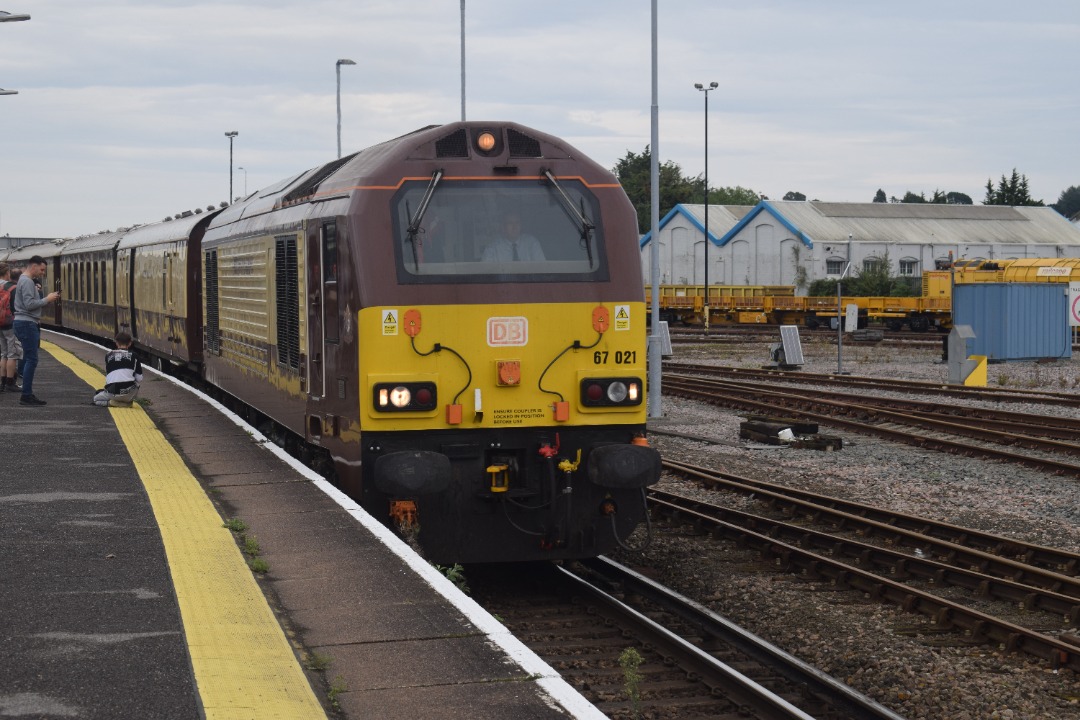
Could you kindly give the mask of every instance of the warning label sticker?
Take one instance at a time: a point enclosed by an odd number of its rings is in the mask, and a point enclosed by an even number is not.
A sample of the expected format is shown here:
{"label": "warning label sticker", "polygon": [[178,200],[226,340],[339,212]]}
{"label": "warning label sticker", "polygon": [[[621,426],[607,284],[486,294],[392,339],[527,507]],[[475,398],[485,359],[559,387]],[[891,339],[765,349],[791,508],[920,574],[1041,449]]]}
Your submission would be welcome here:
{"label": "warning label sticker", "polygon": [[630,329],[630,305],[616,305],[614,309],[614,329],[617,331],[624,331]]}
{"label": "warning label sticker", "polygon": [[522,425],[527,422],[531,423],[542,420],[546,417],[544,408],[515,408],[511,409],[496,409],[493,414],[493,425]]}
{"label": "warning label sticker", "polygon": [[387,336],[394,336],[398,335],[399,317],[397,309],[389,309],[383,314],[382,325],[382,335]]}

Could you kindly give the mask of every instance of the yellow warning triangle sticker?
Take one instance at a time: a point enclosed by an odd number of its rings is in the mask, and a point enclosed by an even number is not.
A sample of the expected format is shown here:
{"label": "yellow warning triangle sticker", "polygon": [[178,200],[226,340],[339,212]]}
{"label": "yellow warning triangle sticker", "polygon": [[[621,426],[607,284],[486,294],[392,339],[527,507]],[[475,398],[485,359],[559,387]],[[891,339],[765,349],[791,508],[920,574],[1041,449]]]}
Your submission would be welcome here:
{"label": "yellow warning triangle sticker", "polygon": [[620,308],[616,318],[625,319],[629,316],[628,315],[625,308]]}
{"label": "yellow warning triangle sticker", "polygon": [[393,312],[388,312],[388,313],[383,323],[396,323],[397,320]]}

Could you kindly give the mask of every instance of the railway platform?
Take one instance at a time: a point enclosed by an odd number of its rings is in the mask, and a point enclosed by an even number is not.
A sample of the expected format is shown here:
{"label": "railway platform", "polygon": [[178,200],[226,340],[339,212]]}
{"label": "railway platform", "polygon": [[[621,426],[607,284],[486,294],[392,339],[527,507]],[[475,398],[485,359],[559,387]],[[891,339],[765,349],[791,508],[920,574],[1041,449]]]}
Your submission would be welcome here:
{"label": "railway platform", "polygon": [[[599,718],[604,716],[494,619],[335,488],[300,466],[213,401],[149,371],[135,408],[100,408],[90,402],[102,382],[103,348],[46,332],[34,390],[48,405],[23,408],[14,393],[0,393],[4,467],[0,484],[0,716],[44,718],[507,718]],[[251,570],[255,559],[265,572]]]}

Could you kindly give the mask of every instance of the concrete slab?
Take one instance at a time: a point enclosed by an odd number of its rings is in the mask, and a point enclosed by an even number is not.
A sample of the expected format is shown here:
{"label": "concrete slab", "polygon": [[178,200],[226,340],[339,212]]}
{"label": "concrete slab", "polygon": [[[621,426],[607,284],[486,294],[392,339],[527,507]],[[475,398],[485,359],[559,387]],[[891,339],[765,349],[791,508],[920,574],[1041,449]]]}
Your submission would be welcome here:
{"label": "concrete slab", "polygon": [[[551,676],[538,681],[527,675],[545,667],[535,659],[525,661],[528,671],[496,645],[501,634],[487,635],[376,536],[384,530],[363,528],[350,513],[214,409],[166,381],[150,379],[141,392],[152,418],[188,461],[223,517],[239,517],[249,524],[271,569],[260,584],[297,644],[333,658],[331,666],[321,677],[323,695],[333,695],[342,717],[391,719],[562,718],[570,716],[545,690],[562,682]],[[65,545],[66,561],[57,561],[55,548],[34,543],[2,545],[6,538],[0,534],[0,578],[10,550],[25,554],[17,569],[54,593],[69,592],[73,598],[100,592],[84,605],[111,619],[101,624],[106,636],[125,629],[138,664],[110,656],[144,693],[184,673],[166,662],[170,636],[138,634],[170,631],[156,608],[141,621],[120,622],[125,615],[133,618],[152,603],[172,603],[171,588],[143,581],[139,573],[164,564],[160,557],[128,555],[146,539],[135,532],[117,533],[117,543],[104,533],[131,521],[130,504],[144,502],[130,496],[90,500],[80,496],[78,511],[46,519],[53,527],[103,533]],[[65,492],[81,491],[83,470],[73,474],[70,468],[110,467],[103,475],[121,475],[123,482],[108,490],[119,493],[133,478],[122,454],[90,436],[102,425],[103,410],[86,404],[80,417],[56,414],[37,429],[81,438],[76,446],[61,446],[70,460],[33,469],[35,457],[20,457],[24,475],[45,474]],[[86,717],[117,717],[131,713],[100,711],[114,700],[90,668],[55,693],[47,684],[31,682],[15,686],[41,708],[70,706]],[[197,699],[189,682],[186,697],[181,687],[170,695],[172,714],[147,711],[139,717],[199,717],[186,711]],[[56,339],[56,343],[99,364],[101,351],[72,340]],[[562,686],[563,700],[583,716],[597,717],[588,703]],[[92,706],[82,707],[73,688],[81,683],[91,689]],[[30,599],[13,603],[14,616],[32,615],[36,609]],[[47,606],[61,616],[72,603],[58,595]],[[37,653],[39,639],[23,637],[18,653]],[[54,636],[54,644],[76,653],[75,640]],[[3,497],[9,490],[0,485],[0,523],[5,522]],[[0,678],[15,663],[0,657]],[[42,373],[42,395],[50,397],[48,375]],[[0,608],[7,599],[6,587],[0,584]],[[42,442],[41,449],[56,450],[57,442]],[[0,613],[0,632],[7,636],[4,613]],[[132,524],[145,530],[153,524],[140,520]],[[89,395],[80,391],[78,401],[88,403]],[[122,648],[123,643],[90,648]],[[98,676],[113,683],[111,672]],[[478,623],[499,626],[489,618]],[[17,491],[33,492],[32,484]]]}

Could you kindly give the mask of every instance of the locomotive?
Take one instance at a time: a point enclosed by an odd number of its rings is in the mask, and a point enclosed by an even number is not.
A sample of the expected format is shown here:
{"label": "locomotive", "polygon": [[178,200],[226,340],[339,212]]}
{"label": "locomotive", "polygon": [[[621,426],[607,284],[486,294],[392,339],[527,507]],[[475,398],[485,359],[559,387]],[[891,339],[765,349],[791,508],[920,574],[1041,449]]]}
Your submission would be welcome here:
{"label": "locomotive", "polygon": [[47,252],[53,277],[63,281],[64,303],[46,322],[103,338],[127,329],[140,350],[160,365],[186,369],[262,414],[330,460],[336,483],[378,519],[411,530],[428,560],[444,564],[592,557],[619,547],[646,517],[645,488],[659,479],[660,457],[645,439],[646,320],[634,209],[613,174],[556,137],[514,123],[469,121],[424,128],[288,178],[229,206],[119,232],[76,239]]}

